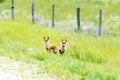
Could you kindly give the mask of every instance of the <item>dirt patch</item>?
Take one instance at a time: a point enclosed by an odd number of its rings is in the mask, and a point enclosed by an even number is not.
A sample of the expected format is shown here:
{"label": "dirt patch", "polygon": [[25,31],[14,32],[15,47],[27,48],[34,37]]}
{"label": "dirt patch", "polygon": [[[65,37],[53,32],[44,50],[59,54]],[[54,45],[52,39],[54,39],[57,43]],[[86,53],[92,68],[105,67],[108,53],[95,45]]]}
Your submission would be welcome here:
{"label": "dirt patch", "polygon": [[0,79],[3,80],[56,80],[56,77],[52,75],[48,74],[48,72],[44,69],[37,65],[31,63],[31,64],[26,63],[24,62],[16,61],[15,59],[11,59],[7,57],[1,56],[0,57]]}

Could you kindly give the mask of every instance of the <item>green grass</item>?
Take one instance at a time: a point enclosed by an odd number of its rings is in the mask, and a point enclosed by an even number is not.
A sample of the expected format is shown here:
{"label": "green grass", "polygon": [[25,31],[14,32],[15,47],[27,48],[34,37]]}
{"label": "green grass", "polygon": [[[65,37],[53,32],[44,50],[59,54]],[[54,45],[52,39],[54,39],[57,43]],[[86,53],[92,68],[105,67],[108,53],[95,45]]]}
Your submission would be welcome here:
{"label": "green grass", "polygon": [[[61,0],[57,1],[51,0],[50,1],[46,0],[43,1],[35,0],[35,11],[37,14],[41,14],[46,20],[51,20],[51,8],[54,3],[56,7],[56,11],[55,20],[59,22],[60,21],[67,21],[76,19],[76,8],[79,7],[81,8],[81,15],[82,25],[85,25],[91,22],[96,26],[98,25],[98,14],[100,9],[104,10],[103,11],[103,29],[109,31],[110,35],[104,35],[101,37],[96,36],[92,36],[83,32],[72,32],[63,30],[63,31],[58,30],[44,26],[44,27],[40,25],[31,23],[31,13],[30,15],[31,9],[31,4],[32,0],[15,0],[15,21],[12,21],[8,19],[6,20],[0,20],[0,55],[3,56],[7,56],[11,58],[16,58],[14,59],[19,60],[31,63],[36,63],[36,64],[41,66],[47,70],[48,74],[52,74],[59,77],[57,78],[60,80],[64,78],[66,79],[64,80],[74,80],[72,79],[79,80],[89,79],[92,80],[118,80],[120,77],[120,35],[120,23],[119,25],[120,18],[120,14],[119,5],[120,1],[116,0],[111,0],[97,1],[91,0],[87,1],[81,0],[83,1],[73,0]],[[44,48],[43,39],[44,36],[49,36],[50,38],[50,42],[56,44],[60,46],[61,40],[62,39],[66,39],[68,40],[67,45],[67,50],[64,55],[56,55],[52,53],[47,52]],[[9,0],[0,0],[0,16],[3,11],[7,12],[5,14],[10,16],[11,12],[10,8],[11,6],[11,1]]]}
{"label": "green grass", "polygon": [[[52,0],[50,1],[46,0],[42,1],[36,0],[34,1],[35,5],[35,12],[41,14],[47,19],[51,19],[51,15],[52,15],[51,11],[52,9],[52,5],[55,4],[56,6],[55,11],[56,9],[56,20],[63,20],[68,19],[66,20],[76,18],[76,8],[79,7],[81,8],[81,13],[82,19],[83,21],[87,21],[91,20],[96,19],[95,17],[97,16],[100,9],[104,10],[103,11],[103,16],[104,14],[106,20],[106,16],[108,19],[110,15],[111,17],[111,12],[113,16],[114,15],[118,16],[120,12],[119,11],[118,9],[120,1],[116,2],[114,0],[108,1],[109,0],[101,1],[86,1],[82,0],[84,1],[72,0],[67,0],[63,1],[65,0],[57,1]],[[21,1],[17,1],[13,2],[15,3],[16,16],[18,17],[31,16],[30,14],[31,10],[31,6],[32,0],[25,0],[27,1],[22,0]],[[5,0],[1,5],[2,8],[0,8],[2,10],[6,9],[10,11],[11,3],[11,1],[9,0]],[[27,16],[26,15],[27,13]]]}
{"label": "green grass", "polygon": [[[117,37],[111,36],[94,37],[83,33],[65,32],[54,29],[53,29],[46,27],[42,27],[39,25],[33,24],[28,22],[14,21],[7,20],[7,21],[2,20],[0,24],[0,55],[3,56],[7,56],[11,58],[15,58],[15,59],[31,63],[35,63],[41,66],[49,71],[48,74],[52,74],[58,76],[60,76],[59,79],[63,79],[63,75],[66,79],[88,79],[113,80],[118,80],[118,79],[120,75],[120,58],[119,56],[120,52],[119,47],[120,49],[120,38],[118,35]],[[67,50],[64,55],[56,55],[52,53],[47,52],[44,48],[43,39],[44,36],[49,36],[50,38],[50,42],[59,45],[62,38],[63,40],[64,38],[68,40],[67,46]],[[70,37],[73,36],[75,37]]]}

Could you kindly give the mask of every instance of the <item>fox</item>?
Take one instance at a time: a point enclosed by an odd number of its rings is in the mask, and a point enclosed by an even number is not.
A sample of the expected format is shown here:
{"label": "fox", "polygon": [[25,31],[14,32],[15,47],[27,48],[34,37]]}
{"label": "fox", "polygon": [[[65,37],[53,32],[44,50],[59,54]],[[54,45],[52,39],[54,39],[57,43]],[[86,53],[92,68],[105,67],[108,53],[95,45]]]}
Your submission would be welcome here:
{"label": "fox", "polygon": [[59,53],[62,54],[66,51],[66,46],[67,40],[63,40],[62,38],[61,43],[61,48],[59,49]]}
{"label": "fox", "polygon": [[43,38],[44,40],[44,45],[46,50],[50,52],[52,51],[52,52],[56,54],[60,49],[57,45],[50,43],[49,42],[49,37],[45,37]]}

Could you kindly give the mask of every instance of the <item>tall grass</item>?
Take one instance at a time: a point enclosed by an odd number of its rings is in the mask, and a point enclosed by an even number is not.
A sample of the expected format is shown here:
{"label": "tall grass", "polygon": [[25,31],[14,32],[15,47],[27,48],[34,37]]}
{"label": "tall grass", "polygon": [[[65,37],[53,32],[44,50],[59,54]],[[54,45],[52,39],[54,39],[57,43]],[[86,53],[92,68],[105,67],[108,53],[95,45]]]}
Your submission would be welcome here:
{"label": "tall grass", "polygon": [[[48,70],[48,74],[54,74],[52,75],[57,76],[61,79],[77,79],[88,79],[113,80],[117,80],[120,75],[120,58],[119,56],[120,52],[119,47],[120,49],[120,38],[119,36],[113,37],[115,36],[107,36],[98,37],[87,35],[83,33],[78,33],[61,31],[54,29],[53,29],[46,27],[41,27],[40,25],[29,23],[30,22],[12,21],[8,20],[6,21],[2,20],[0,24],[0,55],[9,56],[7,57],[18,59],[16,60],[21,60],[26,62],[35,63],[41,66],[47,70]],[[56,44],[60,46],[61,43],[61,39],[66,39],[68,40],[67,45],[67,51],[62,55],[58,54],[56,55],[52,53],[47,52],[44,48],[43,39],[44,36],[49,36],[50,38],[50,43],[52,43]]]}

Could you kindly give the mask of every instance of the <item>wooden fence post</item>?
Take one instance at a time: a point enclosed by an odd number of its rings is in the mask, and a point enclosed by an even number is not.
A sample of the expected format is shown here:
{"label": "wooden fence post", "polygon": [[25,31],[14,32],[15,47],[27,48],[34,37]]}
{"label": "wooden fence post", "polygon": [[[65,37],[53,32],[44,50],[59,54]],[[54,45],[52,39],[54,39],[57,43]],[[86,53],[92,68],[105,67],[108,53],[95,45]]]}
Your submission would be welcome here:
{"label": "wooden fence post", "polygon": [[78,30],[81,30],[80,18],[80,8],[77,8],[77,24]]}
{"label": "wooden fence post", "polygon": [[102,10],[100,10],[99,15],[99,28],[98,35],[101,36],[102,36]]}
{"label": "wooden fence post", "polygon": [[36,23],[34,21],[34,3],[32,3],[32,23]]}
{"label": "wooden fence post", "polygon": [[54,27],[54,23],[55,13],[55,5],[53,3],[52,10],[52,27]]}
{"label": "wooden fence post", "polygon": [[11,5],[12,13],[12,20],[14,20],[14,0],[12,0],[12,7]]}

